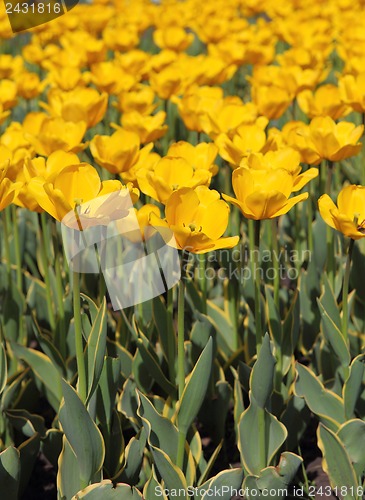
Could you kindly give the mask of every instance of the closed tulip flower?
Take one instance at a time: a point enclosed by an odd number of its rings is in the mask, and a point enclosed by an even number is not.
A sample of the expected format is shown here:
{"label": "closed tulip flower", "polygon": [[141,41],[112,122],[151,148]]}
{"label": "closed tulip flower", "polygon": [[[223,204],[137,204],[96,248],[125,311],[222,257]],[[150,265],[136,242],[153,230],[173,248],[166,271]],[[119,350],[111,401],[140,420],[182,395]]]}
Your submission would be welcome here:
{"label": "closed tulip flower", "polygon": [[[227,228],[229,215],[229,207],[220,197],[219,193],[204,186],[200,186],[195,189],[186,187],[178,190],[171,194],[166,204],[165,211],[165,220],[160,219],[153,211],[150,215],[151,224],[161,231],[162,237],[164,234],[164,228],[173,232],[178,248],[187,251],[198,254],[202,254],[214,250],[224,248],[231,248],[237,244],[239,240],[239,236],[229,237],[222,237]],[[165,234],[169,234],[168,230]]]}
{"label": "closed tulip flower", "polygon": [[295,178],[290,171],[282,168],[272,169],[255,169],[244,167],[239,167],[233,171],[232,178],[233,188],[236,198],[223,194],[223,198],[238,207],[246,218],[256,220],[269,219],[274,218],[287,213],[296,204],[308,198],[308,193],[304,193],[290,198],[291,193],[296,190],[295,182]]}
{"label": "closed tulip flower", "polygon": [[342,233],[347,237],[357,240],[365,237],[365,186],[355,185],[349,185],[342,189],[337,198],[337,206],[327,194],[322,195],[318,201],[319,210],[322,217],[328,225]]}

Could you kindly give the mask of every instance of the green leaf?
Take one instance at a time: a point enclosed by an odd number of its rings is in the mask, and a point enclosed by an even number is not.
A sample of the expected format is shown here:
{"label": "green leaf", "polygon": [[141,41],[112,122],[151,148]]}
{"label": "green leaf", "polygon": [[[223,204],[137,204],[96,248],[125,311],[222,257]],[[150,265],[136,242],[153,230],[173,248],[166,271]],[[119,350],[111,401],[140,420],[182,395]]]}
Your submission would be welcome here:
{"label": "green leaf", "polygon": [[353,419],[342,425],[337,433],[338,437],[344,446],[349,456],[357,477],[361,477],[365,471],[365,455],[364,451],[365,447],[365,422],[359,419]]}
{"label": "green leaf", "polygon": [[234,468],[236,469],[225,470],[221,472],[211,479],[209,483],[209,486],[206,491],[201,498],[203,500],[207,500],[211,498],[211,492],[215,491],[219,492],[219,498],[223,500],[230,500],[232,496],[232,490],[240,490],[244,476],[244,472],[242,468]]}
{"label": "green leaf", "polygon": [[176,389],[174,385],[166,378],[160,366],[156,361],[149,351],[145,346],[142,339],[138,339],[137,343],[140,354],[150,375],[167,394],[171,396],[175,395]]}
{"label": "green leaf", "polygon": [[174,464],[170,458],[165,452],[158,448],[151,445],[151,449],[153,457],[154,462],[165,484],[167,489],[170,491],[170,495],[180,500],[182,499],[185,500],[186,498],[187,483],[185,478],[181,470]]}
{"label": "green leaf", "polygon": [[160,499],[164,500],[168,500],[167,496],[165,495],[163,487],[158,483],[154,468],[152,468],[151,476],[145,485],[143,491],[143,496],[145,499],[154,500]]}
{"label": "green leaf", "polygon": [[[168,322],[169,322],[169,318],[165,304],[163,302],[162,297],[158,296],[153,299],[153,314],[154,322],[156,326],[159,336],[160,340],[166,359],[168,359],[169,342],[171,341],[173,344],[173,352],[176,352],[176,335],[172,335],[169,339],[170,332]],[[173,332],[172,325],[169,326]]]}
{"label": "green leaf", "polygon": [[61,405],[59,413],[59,419],[68,441],[77,458],[80,470],[80,476],[83,482],[87,484],[91,481],[94,475],[101,470],[104,461],[105,451],[103,439],[98,427],[94,423],[77,393],[66,381],[62,380],[62,386],[64,397],[64,401]]}
{"label": "green leaf", "polygon": [[295,395],[299,397],[303,397],[311,411],[319,417],[327,426],[336,431],[341,424],[345,422],[344,405],[340,397],[331,391],[327,390],[319,380],[308,368],[303,365],[296,363],[297,376],[294,389]]}
{"label": "green leaf", "polygon": [[322,424],[319,424],[317,435],[318,437],[318,444],[323,456],[323,468],[329,477],[332,489],[336,487],[340,490],[342,486],[347,489],[347,494],[342,495],[343,500],[355,500],[357,495],[351,495],[351,488],[355,492],[358,485],[354,468],[353,468],[349,457],[345,449],[338,436],[333,432]]}
{"label": "green leaf", "polygon": [[132,487],[127,484],[122,484],[122,483],[114,485],[110,480],[104,480],[99,483],[91,485],[76,494],[72,498],[72,500],[100,500],[101,498],[104,500],[135,500],[142,499],[142,495],[136,488]]}
{"label": "green leaf", "polygon": [[40,447],[40,437],[38,433],[36,433],[28,439],[19,445],[18,449],[20,453],[20,473],[19,496],[23,494],[28,484],[30,478],[33,471],[34,466],[39,453]]}
{"label": "green leaf", "polygon": [[328,277],[326,273],[322,274],[323,289],[323,293],[318,300],[322,306],[324,311],[326,311],[328,315],[336,326],[338,330],[341,330],[341,326],[342,324],[340,315],[337,303],[330,283]]}
{"label": "green leaf", "polygon": [[19,409],[14,409],[12,410],[7,410],[5,413],[7,417],[15,428],[21,431],[28,438],[32,436],[37,433],[43,438],[46,433],[46,429],[43,417],[34,414],[30,414],[28,411]]}
{"label": "green leaf", "polygon": [[274,301],[269,287],[267,286],[265,287],[266,297],[266,304],[267,314],[269,326],[269,330],[272,338],[275,342],[275,344],[281,346],[282,344],[283,330],[281,321],[279,313]]}
{"label": "green leaf", "polygon": [[10,446],[0,453],[0,482],[1,494],[2,498],[7,499],[17,499],[18,495],[20,472],[20,454],[18,450],[14,447]]}
{"label": "green leaf", "polygon": [[2,393],[6,386],[7,378],[7,363],[6,352],[3,343],[0,343],[0,394]]}
{"label": "green leaf", "polygon": [[82,487],[79,464],[77,458],[70,445],[65,435],[63,435],[63,445],[61,453],[58,460],[57,485],[58,495],[61,500],[68,500],[79,491]]}
{"label": "green leaf", "polygon": [[196,417],[203,402],[205,397],[210,377],[212,366],[213,342],[211,337],[199,358],[194,368],[189,377],[188,381],[185,386],[181,399],[178,411],[178,427],[186,432]]}
{"label": "green leaf", "polygon": [[273,390],[273,383],[276,360],[272,353],[270,343],[270,336],[266,333],[264,337],[261,349],[256,362],[252,370],[250,385],[252,394],[257,404],[261,408],[265,408]]}
{"label": "green leaf", "polygon": [[207,300],[207,318],[212,324],[219,334],[217,340],[220,346],[225,353],[229,355],[235,350],[234,339],[234,332],[232,323],[230,318],[228,314],[217,306],[215,303],[210,300]]}
{"label": "green leaf", "polygon": [[140,433],[137,437],[132,437],[127,446],[125,452],[126,465],[122,473],[119,477],[119,479],[130,484],[137,484],[142,464],[146,443],[146,433],[143,428]]}
{"label": "green leaf", "polygon": [[333,320],[329,313],[326,310],[320,300],[317,300],[319,308],[321,313],[322,321],[322,328],[323,334],[326,340],[331,346],[336,355],[340,361],[342,365],[347,367],[350,364],[351,358],[348,348],[341,332],[341,331]]}
{"label": "green leaf", "polygon": [[[255,475],[259,475],[260,471],[269,464],[284,442],[287,436],[287,431],[284,425],[273,415],[266,410],[259,407],[252,397],[250,405],[246,411],[242,414],[239,424],[238,431],[239,436],[238,445],[243,465],[250,474]],[[264,433],[265,439],[265,457],[260,457],[258,446],[262,433]]]}
{"label": "green leaf", "polygon": [[346,418],[349,419],[354,417],[354,413],[357,401],[360,396],[362,389],[364,373],[365,373],[365,355],[362,354],[353,359],[350,368],[350,372],[349,376],[344,385],[343,390],[343,394],[345,409]]}
{"label": "green leaf", "polygon": [[19,344],[11,343],[12,350],[17,357],[24,360],[29,365],[36,376],[40,380],[44,386],[48,401],[58,414],[58,412],[62,396],[61,376],[58,370],[47,356],[43,353],[30,348],[27,348]]}
{"label": "green leaf", "polygon": [[99,309],[96,317],[92,325],[91,331],[87,343],[85,353],[86,366],[88,385],[87,403],[89,401],[95,390],[99,381],[102,372],[106,350],[106,335],[107,331],[106,308],[105,296]]}

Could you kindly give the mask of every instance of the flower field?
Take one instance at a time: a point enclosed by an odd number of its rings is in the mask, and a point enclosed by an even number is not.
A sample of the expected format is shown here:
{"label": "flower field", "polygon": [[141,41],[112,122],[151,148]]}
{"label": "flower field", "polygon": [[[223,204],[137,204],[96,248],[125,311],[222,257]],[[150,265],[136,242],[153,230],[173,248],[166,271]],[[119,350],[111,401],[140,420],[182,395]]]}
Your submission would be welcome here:
{"label": "flower field", "polygon": [[[24,13],[30,4],[0,4],[0,499],[6,500],[223,499],[321,499],[360,500],[365,497],[365,158],[363,144],[365,116],[365,0],[276,0],[165,0],[93,0],[34,28],[13,33],[6,12]],[[317,476],[310,466],[319,463]]]}

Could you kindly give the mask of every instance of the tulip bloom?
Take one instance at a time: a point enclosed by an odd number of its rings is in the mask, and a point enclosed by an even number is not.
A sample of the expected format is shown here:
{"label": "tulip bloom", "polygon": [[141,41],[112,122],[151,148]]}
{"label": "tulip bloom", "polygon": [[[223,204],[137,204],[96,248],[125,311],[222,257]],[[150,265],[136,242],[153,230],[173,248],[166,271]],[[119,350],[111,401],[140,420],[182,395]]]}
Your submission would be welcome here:
{"label": "tulip bloom", "polygon": [[168,149],[167,156],[184,158],[189,164],[193,166],[194,170],[203,169],[210,171],[214,176],[218,171],[218,166],[214,164],[218,151],[218,147],[212,143],[200,143],[195,146],[185,141],[181,141],[172,144]]}
{"label": "tulip bloom", "polygon": [[346,75],[339,79],[339,87],[341,95],[343,102],[349,105],[355,111],[361,113],[365,113],[365,73],[362,73],[356,76],[350,75]]}
{"label": "tulip bloom", "polygon": [[327,194],[322,195],[318,201],[319,210],[322,217],[328,225],[342,233],[346,236],[355,240],[360,239],[365,237],[365,187],[357,185],[349,185],[342,189],[337,198],[337,206]]}
{"label": "tulip bloom", "polygon": [[165,209],[165,220],[160,219],[154,211],[150,215],[151,224],[161,232],[162,236],[169,234],[169,231],[173,231],[175,239],[179,249],[185,250],[193,253],[202,254],[214,250],[224,248],[231,248],[237,244],[239,240],[239,236],[223,238],[222,236],[227,228],[229,215],[229,207],[220,197],[219,193],[204,186],[200,186],[195,189],[189,188],[182,188],[174,192],[167,201]]}
{"label": "tulip bloom", "polygon": [[320,86],[313,94],[310,90],[305,90],[297,95],[297,99],[299,106],[302,110],[309,118],[313,118],[317,116],[328,116],[334,120],[335,120],[348,114],[351,110],[347,105],[342,102],[339,88],[335,85],[328,84]]}
{"label": "tulip bloom", "polygon": [[4,210],[7,206],[11,204],[16,196],[17,193],[21,186],[21,182],[13,182],[8,178],[6,176],[6,168],[0,168],[0,211]]}
{"label": "tulip bloom", "polygon": [[200,169],[194,170],[193,166],[188,163],[184,158],[167,156],[158,161],[152,170],[147,170],[143,168],[139,169],[136,174],[138,185],[141,191],[147,195],[160,202],[165,203],[172,193],[179,188],[186,187],[194,188],[200,185],[209,185],[211,180],[212,174],[208,170]]}
{"label": "tulip bloom", "polygon": [[165,135],[169,127],[164,123],[166,118],[166,112],[161,111],[152,116],[145,116],[136,111],[133,111],[128,113],[124,113],[121,120],[121,124],[125,129],[136,133],[139,137],[142,144],[155,141]]}
{"label": "tulip bloom", "polygon": [[246,218],[257,220],[268,219],[274,218],[287,213],[291,208],[299,202],[308,198],[308,193],[303,193],[299,195],[289,198],[292,192],[298,191],[303,186],[290,171],[282,168],[272,169],[253,169],[245,167],[241,167],[234,170],[232,176],[232,180],[233,188],[236,198],[226,195],[222,195],[225,200],[237,206]]}
{"label": "tulip bloom", "polygon": [[[47,182],[42,178],[36,177],[29,183],[28,188],[30,193],[44,210],[57,220],[67,224],[66,215],[70,214],[70,224],[75,230],[75,218],[73,215],[79,206],[81,210],[78,214],[79,229],[91,226],[108,224],[112,219],[120,217],[121,206],[125,206],[125,189],[129,191],[134,202],[138,197],[138,190],[132,188],[128,189],[118,181],[101,181],[95,168],[85,162],[72,165],[69,165],[62,169],[52,182]],[[104,198],[108,193],[110,197]]]}

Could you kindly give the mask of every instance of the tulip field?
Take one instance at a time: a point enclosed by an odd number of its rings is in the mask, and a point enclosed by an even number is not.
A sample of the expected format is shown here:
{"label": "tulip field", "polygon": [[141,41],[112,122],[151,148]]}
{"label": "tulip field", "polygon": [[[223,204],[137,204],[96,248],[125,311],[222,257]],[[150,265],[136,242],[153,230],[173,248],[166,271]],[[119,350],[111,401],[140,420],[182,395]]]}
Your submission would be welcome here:
{"label": "tulip field", "polygon": [[[365,0],[160,0],[95,0],[77,5],[63,15],[57,0],[29,3],[2,2],[0,12],[0,500],[156,500],[322,499],[359,500],[365,498],[365,97]],[[53,8],[57,18],[23,31],[14,28],[14,15],[25,15],[31,7],[41,13]]]}

